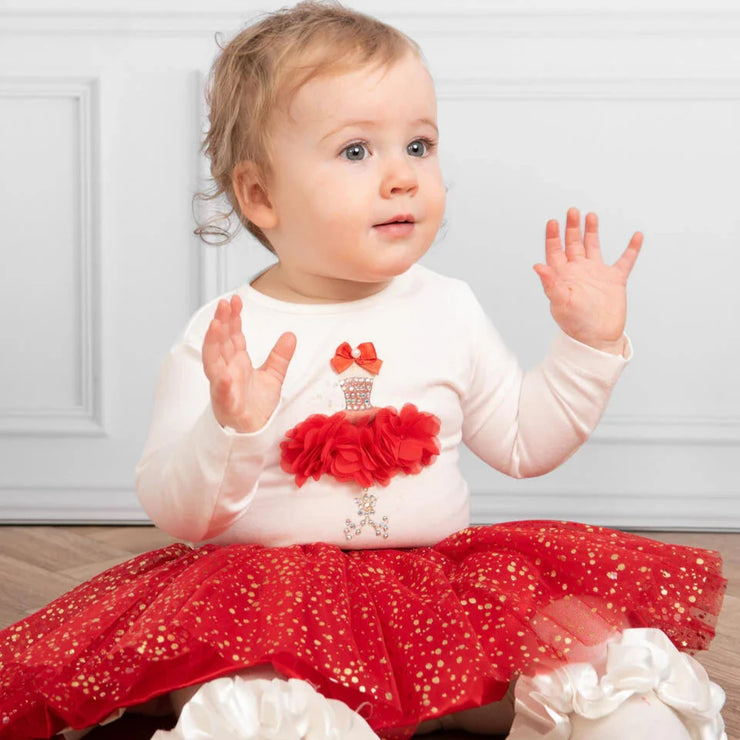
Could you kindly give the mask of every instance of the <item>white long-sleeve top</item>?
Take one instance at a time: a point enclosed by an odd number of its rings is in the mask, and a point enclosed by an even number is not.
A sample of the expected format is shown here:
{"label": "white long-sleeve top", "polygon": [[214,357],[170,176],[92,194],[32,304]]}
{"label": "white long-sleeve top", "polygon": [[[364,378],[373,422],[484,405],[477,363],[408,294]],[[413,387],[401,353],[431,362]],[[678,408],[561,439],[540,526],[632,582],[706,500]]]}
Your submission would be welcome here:
{"label": "white long-sleeve top", "polygon": [[[279,405],[261,431],[244,434],[220,427],[212,411],[208,381],[202,368],[201,347],[218,298],[199,309],[161,366],[150,433],[137,468],[137,492],[142,506],[156,525],[174,536],[191,542],[252,543],[267,545],[326,542],[349,548],[404,547],[432,544],[469,524],[469,490],[458,466],[458,445],[462,442],[492,467],[517,478],[541,475],[565,461],[587,439],[601,417],[613,387],[632,353],[628,339],[623,357],[596,350],[560,333],[544,361],[524,374],[466,283],[415,265],[380,292],[365,299],[335,304],[294,304],[266,296],[247,284],[236,291],[243,299],[242,325],[254,367],[261,366],[281,332],[292,331],[297,335],[297,347],[286,376]],[[346,341],[353,347],[371,341],[383,365],[374,379],[372,405],[400,409],[407,401],[440,418],[439,457],[417,475],[396,474],[387,487],[375,486],[370,491],[377,496],[371,519],[388,518],[387,538],[379,537],[371,526],[348,541],[344,532],[348,520],[360,523],[357,498],[362,492],[357,482],[339,482],[327,474],[298,488],[292,475],[280,469],[280,443],[286,432],[313,413],[330,415],[345,409],[345,397],[330,361],[339,345]],[[340,376],[368,374],[356,367]]]}

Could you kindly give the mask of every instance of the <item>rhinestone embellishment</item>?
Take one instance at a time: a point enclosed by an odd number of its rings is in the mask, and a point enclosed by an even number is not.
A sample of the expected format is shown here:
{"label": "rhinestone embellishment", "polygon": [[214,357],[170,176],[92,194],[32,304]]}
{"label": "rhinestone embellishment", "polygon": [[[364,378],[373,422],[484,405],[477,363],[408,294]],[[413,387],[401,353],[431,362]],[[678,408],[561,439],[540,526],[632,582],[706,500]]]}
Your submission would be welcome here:
{"label": "rhinestone embellishment", "polygon": [[375,508],[377,497],[373,494],[369,493],[367,489],[363,489],[362,495],[353,499],[358,507],[357,514],[363,518],[356,523],[347,517],[345,525],[344,533],[347,540],[351,540],[362,533],[364,527],[369,527],[375,531],[375,535],[387,539],[389,536],[389,525],[387,516],[383,516],[379,523],[372,518],[376,513]]}
{"label": "rhinestone embellishment", "polygon": [[345,399],[345,405],[347,410],[366,410],[372,408],[371,396],[374,378],[370,377],[351,377],[340,380],[340,385],[343,391]]}

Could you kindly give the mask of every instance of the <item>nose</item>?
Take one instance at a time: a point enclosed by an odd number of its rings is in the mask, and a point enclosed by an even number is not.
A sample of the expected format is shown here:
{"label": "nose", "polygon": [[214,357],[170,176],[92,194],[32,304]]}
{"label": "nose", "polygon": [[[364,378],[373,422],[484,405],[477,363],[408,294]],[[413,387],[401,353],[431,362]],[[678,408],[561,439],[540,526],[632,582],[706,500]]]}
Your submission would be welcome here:
{"label": "nose", "polygon": [[400,195],[411,194],[415,193],[418,188],[418,175],[412,162],[410,162],[408,157],[393,157],[387,162],[383,172],[381,184],[381,193],[384,198],[388,198]]}

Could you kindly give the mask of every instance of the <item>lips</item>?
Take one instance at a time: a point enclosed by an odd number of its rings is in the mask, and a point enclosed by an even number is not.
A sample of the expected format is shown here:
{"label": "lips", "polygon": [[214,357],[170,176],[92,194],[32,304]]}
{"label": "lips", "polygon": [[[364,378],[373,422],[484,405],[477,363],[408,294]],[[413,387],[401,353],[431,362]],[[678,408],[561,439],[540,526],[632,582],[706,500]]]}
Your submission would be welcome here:
{"label": "lips", "polygon": [[412,216],[400,216],[380,224],[375,225],[373,228],[376,234],[380,235],[385,239],[400,239],[412,236],[415,229],[415,223]]}
{"label": "lips", "polygon": [[408,214],[400,214],[388,220],[375,225],[378,226],[386,226],[390,224],[397,223],[415,223],[414,215]]}

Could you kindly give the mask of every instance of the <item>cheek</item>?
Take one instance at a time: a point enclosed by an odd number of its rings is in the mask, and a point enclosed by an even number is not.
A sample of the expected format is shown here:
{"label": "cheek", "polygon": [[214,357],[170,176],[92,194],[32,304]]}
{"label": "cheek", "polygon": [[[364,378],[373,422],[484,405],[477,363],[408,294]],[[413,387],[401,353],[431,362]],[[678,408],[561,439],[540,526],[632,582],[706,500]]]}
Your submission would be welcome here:
{"label": "cheek", "polygon": [[290,211],[290,221],[295,231],[304,234],[325,229],[327,225],[335,221],[341,213],[341,201],[334,192],[323,183],[317,180],[313,183],[313,187],[301,188],[295,190],[288,206]]}
{"label": "cheek", "polygon": [[357,223],[358,218],[365,219],[369,218],[373,204],[370,191],[359,177],[348,177],[340,178],[317,178],[312,184],[310,197],[317,216],[322,222],[331,224],[337,227],[345,226],[349,227]]}
{"label": "cheek", "polygon": [[355,173],[343,171],[339,168],[332,168],[324,169],[318,166],[307,181],[305,197],[319,213],[333,214],[337,217],[341,217],[344,212],[352,210],[353,205],[360,201],[362,190],[362,180]]}
{"label": "cheek", "polygon": [[441,222],[446,206],[446,186],[442,179],[441,174],[439,174],[430,185],[428,190],[429,196],[430,208]]}
{"label": "cheek", "polygon": [[310,228],[312,224],[334,219],[335,215],[341,213],[343,200],[347,196],[351,197],[352,193],[346,182],[337,176],[336,169],[311,161],[307,165],[297,157],[296,166],[285,170],[282,177],[282,206],[290,212],[291,220],[301,229]]}

